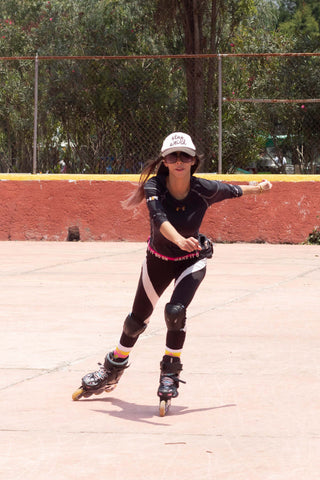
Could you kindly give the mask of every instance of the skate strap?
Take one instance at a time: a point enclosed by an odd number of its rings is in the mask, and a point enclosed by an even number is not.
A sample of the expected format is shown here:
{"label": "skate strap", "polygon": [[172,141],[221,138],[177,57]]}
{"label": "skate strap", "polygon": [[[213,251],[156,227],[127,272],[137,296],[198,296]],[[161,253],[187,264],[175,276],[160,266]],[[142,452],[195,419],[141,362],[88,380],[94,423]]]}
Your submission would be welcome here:
{"label": "skate strap", "polygon": [[180,384],[181,383],[186,384],[186,381],[183,380],[178,377],[177,380]]}
{"label": "skate strap", "polygon": [[166,378],[167,377],[171,379],[176,382],[186,384],[186,381],[183,380],[179,378],[179,377],[172,373],[171,374],[169,373],[163,373],[163,378]]}

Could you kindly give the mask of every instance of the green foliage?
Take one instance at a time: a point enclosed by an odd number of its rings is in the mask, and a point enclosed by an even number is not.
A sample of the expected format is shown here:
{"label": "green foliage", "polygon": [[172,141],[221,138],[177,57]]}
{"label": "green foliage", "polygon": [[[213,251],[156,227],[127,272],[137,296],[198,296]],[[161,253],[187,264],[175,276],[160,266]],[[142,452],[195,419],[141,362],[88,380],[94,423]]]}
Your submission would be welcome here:
{"label": "green foliage", "polygon": [[[123,120],[126,115],[130,117],[135,111],[134,122],[147,148],[145,154],[153,153],[160,146],[149,141],[144,132],[151,127],[151,122],[157,121],[159,129],[165,128],[166,108],[174,108],[175,99],[172,91],[167,91],[168,65],[162,63],[114,61],[110,62],[76,61],[40,61],[39,80],[39,135],[41,146],[39,153],[39,168],[44,171],[57,169],[54,163],[62,156],[67,163],[69,170],[104,172],[105,165],[101,164],[101,158],[111,152],[113,156],[135,155],[138,148],[138,140],[136,134],[130,135],[128,125]],[[96,1],[93,9],[91,0],[80,0],[76,2],[65,0],[24,2],[10,0],[0,7],[4,37],[0,43],[0,55],[6,56],[19,55],[65,56],[70,55],[122,55],[143,54],[155,43],[147,21],[151,9],[142,2],[133,4],[123,1]],[[0,114],[0,127],[4,133],[1,137],[4,151],[6,144],[12,145],[8,154],[10,158],[3,159],[2,164],[6,170],[31,170],[33,125],[32,111],[33,97],[34,65],[30,62],[1,64],[3,71],[2,79],[7,78],[0,87],[0,103],[3,107]],[[141,109],[141,105],[148,105],[147,115]],[[29,152],[22,151],[22,145],[29,145]],[[67,144],[67,148],[61,149],[60,144]],[[178,75],[170,74],[172,79]]]}
{"label": "green foliage", "polygon": [[309,235],[307,241],[308,244],[315,244],[320,245],[320,231],[319,227],[315,227],[311,233]]}
{"label": "green foliage", "polygon": [[[129,61],[121,59],[100,61],[40,60],[39,65],[39,170],[56,172],[59,160],[65,160],[69,171],[105,173],[106,158],[116,158],[118,172],[138,166],[159,150],[161,139],[171,130],[184,129],[190,132],[206,157],[206,171],[217,170],[218,72],[216,60],[159,60]],[[124,0],[8,0],[0,3],[0,56],[83,56],[200,53],[238,53],[302,51],[319,48],[320,7],[316,0],[282,2],[279,9],[272,0],[230,0],[223,2],[199,0],[195,3],[188,0],[160,0],[128,2]],[[245,167],[256,158],[263,147],[263,138],[283,131],[293,152],[303,152],[303,159],[296,153],[296,162],[312,163],[319,149],[318,129],[320,114],[314,106],[274,109],[265,106],[264,111],[249,104],[232,103],[224,104],[223,169],[229,171],[239,166]],[[8,171],[32,171],[34,61],[17,61],[0,62],[0,169]],[[285,61],[270,57],[257,60],[226,59],[223,63],[223,96],[233,98],[288,96],[299,98],[307,90],[313,97],[320,98],[317,59],[309,59]]]}
{"label": "green foliage", "polygon": [[295,44],[295,51],[300,52],[311,52],[320,47],[320,42],[319,19],[315,18],[312,5],[303,2],[296,10],[292,17],[283,22],[280,26],[280,30],[288,36],[292,36]]}

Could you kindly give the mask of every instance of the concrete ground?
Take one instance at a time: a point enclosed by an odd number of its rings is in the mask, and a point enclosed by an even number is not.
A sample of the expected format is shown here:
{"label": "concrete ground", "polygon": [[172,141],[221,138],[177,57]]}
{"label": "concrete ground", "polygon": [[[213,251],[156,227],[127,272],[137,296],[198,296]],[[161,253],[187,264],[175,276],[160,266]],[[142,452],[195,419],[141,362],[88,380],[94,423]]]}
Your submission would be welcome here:
{"label": "concrete ground", "polygon": [[131,356],[131,365],[114,392],[73,402],[71,396],[85,373],[96,369],[96,365],[117,342],[124,319],[130,309],[146,247],[141,243],[0,242],[0,259],[1,332],[0,341],[0,478],[6,480],[80,480],[90,478],[109,478],[113,480],[195,480],[316,480],[320,478],[320,404],[319,400],[320,330],[320,247],[303,245],[220,244],[215,246],[215,257],[209,262],[207,275],[188,311],[188,334],[182,359],[185,368],[180,377],[188,382],[180,387],[180,396],[174,400],[169,415],[159,418],[157,392],[160,359],[163,355],[165,332],[163,309],[170,292],[166,292],[156,308],[149,327],[136,346]]}

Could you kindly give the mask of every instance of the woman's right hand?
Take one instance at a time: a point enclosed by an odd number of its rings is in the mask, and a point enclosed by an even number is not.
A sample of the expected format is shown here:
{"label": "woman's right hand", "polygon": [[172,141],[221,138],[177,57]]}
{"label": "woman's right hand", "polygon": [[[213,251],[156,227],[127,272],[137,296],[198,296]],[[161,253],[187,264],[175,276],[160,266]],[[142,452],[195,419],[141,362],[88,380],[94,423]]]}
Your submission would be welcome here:
{"label": "woman's right hand", "polygon": [[177,243],[176,243],[178,247],[182,250],[189,252],[192,252],[196,250],[201,250],[201,247],[198,240],[196,238],[192,237],[187,238],[181,237]]}
{"label": "woman's right hand", "polygon": [[166,238],[176,245],[182,250],[186,251],[190,253],[196,250],[201,250],[201,247],[197,239],[193,237],[186,238],[181,235],[172,225],[169,221],[166,221],[161,224],[160,229],[161,234]]}

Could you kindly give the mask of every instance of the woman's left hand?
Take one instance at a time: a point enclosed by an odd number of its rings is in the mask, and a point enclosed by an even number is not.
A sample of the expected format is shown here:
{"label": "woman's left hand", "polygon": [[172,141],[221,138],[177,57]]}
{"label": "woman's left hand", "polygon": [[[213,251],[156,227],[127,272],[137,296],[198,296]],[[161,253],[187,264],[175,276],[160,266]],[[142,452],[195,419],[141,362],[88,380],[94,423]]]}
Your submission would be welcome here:
{"label": "woman's left hand", "polygon": [[260,188],[261,194],[263,191],[267,191],[271,189],[272,187],[272,186],[271,182],[265,179],[266,180],[264,180],[258,184]]}

